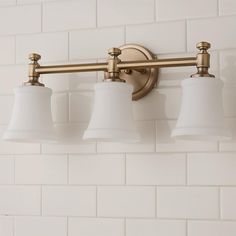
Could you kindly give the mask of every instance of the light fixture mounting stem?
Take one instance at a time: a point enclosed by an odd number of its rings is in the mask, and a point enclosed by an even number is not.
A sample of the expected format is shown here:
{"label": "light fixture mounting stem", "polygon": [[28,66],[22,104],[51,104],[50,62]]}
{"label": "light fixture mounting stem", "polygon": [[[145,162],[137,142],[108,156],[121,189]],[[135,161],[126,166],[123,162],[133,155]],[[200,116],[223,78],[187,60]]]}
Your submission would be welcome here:
{"label": "light fixture mounting stem", "polygon": [[24,85],[29,86],[44,86],[44,84],[43,84],[38,81],[40,76],[40,75],[37,71],[36,73],[36,68],[40,67],[39,63],[38,62],[41,58],[42,57],[38,54],[36,53],[33,53],[29,54],[29,61],[30,59],[28,75],[29,79],[28,81],[24,83]]}
{"label": "light fixture mounting stem", "polygon": [[109,48],[108,54],[110,55],[108,59],[108,77],[103,79],[105,80],[103,81],[121,82],[125,82],[125,81],[120,79],[119,74],[120,76],[120,71],[117,65],[122,61],[117,57],[121,54],[121,50],[118,48],[111,48],[110,50]]}
{"label": "light fixture mounting stem", "polygon": [[202,41],[204,42],[199,42],[196,46],[197,49],[199,49],[199,52],[196,57],[197,63],[196,68],[197,66],[197,73],[192,75],[190,76],[194,78],[197,77],[210,77],[214,78],[215,76],[209,73],[208,70],[210,67],[210,55],[207,50],[211,47],[210,43],[206,42]]}

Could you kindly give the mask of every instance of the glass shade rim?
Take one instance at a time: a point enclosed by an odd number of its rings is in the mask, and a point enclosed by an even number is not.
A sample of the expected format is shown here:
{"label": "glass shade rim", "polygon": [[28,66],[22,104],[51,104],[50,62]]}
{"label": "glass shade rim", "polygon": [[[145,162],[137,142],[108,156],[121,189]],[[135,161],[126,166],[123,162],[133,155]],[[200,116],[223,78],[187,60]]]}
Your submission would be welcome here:
{"label": "glass shade rim", "polygon": [[232,137],[232,135],[228,128],[188,128],[184,127],[186,128],[176,128],[172,131],[171,136],[172,137],[176,139],[187,140],[215,140],[213,141],[222,140],[230,140]]}

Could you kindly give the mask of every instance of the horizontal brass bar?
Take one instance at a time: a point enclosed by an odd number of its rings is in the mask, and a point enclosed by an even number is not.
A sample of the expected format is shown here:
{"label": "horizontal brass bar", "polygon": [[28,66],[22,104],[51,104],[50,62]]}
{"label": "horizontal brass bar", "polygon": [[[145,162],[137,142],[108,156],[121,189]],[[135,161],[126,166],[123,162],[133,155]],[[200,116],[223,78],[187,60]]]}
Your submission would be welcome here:
{"label": "horizontal brass bar", "polygon": [[171,67],[175,67],[196,66],[197,64],[197,62],[196,57],[189,57],[187,58],[177,58],[161,59],[145,61],[136,61],[122,62],[117,65],[120,70],[129,69],[148,68],[156,68]]}
{"label": "horizontal brass bar", "polygon": [[[150,68],[174,67],[189,66],[193,66],[197,65],[197,62],[196,57],[189,57],[187,58],[177,58],[161,59],[145,61],[133,61],[121,62],[117,64],[117,67],[121,70],[129,69]],[[45,66],[41,66],[35,69],[35,72],[39,74],[65,73],[81,72],[98,71],[107,71],[108,67],[108,63],[91,63],[87,64],[79,64],[65,65]]]}
{"label": "horizontal brass bar", "polygon": [[107,67],[108,63],[91,63],[87,64],[80,64],[64,65],[46,66],[41,66],[35,69],[36,73],[43,74],[63,73],[65,73],[81,72],[98,71],[107,71]]}

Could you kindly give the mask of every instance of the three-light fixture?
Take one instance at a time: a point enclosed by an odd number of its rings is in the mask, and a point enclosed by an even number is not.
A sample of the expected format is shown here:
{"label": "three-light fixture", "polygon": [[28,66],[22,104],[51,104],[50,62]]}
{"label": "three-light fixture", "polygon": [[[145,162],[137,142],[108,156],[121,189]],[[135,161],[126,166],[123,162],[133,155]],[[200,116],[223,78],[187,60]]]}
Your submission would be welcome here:
{"label": "three-light fixture", "polygon": [[148,94],[153,88],[157,82],[158,78],[158,69],[162,67],[197,66],[197,73],[182,81],[183,95],[182,100],[182,104],[178,120],[175,128],[172,132],[172,137],[184,139],[203,139],[216,140],[230,138],[230,131],[225,127],[224,120],[222,98],[222,92],[223,82],[207,72],[210,66],[210,54],[206,51],[210,48],[210,44],[206,42],[201,42],[196,45],[199,51],[195,57],[160,59],[156,59],[154,55],[144,47],[136,45],[125,45],[119,48],[113,48],[109,50],[109,57],[107,62],[99,63],[63,65],[41,66],[38,62],[42,56],[34,53],[30,54],[29,75],[29,80],[22,86],[14,89],[15,96],[15,100],[12,117],[3,138],[8,141],[25,142],[45,142],[57,140],[54,130],[51,113],[51,100],[52,90],[44,86],[39,80],[40,74],[85,72],[90,71],[105,71],[105,77],[104,82],[95,84],[95,101],[92,116],[87,129],[84,134],[83,138],[87,140],[119,142],[139,142],[140,136],[135,126],[132,111],[132,99],[137,100]]}

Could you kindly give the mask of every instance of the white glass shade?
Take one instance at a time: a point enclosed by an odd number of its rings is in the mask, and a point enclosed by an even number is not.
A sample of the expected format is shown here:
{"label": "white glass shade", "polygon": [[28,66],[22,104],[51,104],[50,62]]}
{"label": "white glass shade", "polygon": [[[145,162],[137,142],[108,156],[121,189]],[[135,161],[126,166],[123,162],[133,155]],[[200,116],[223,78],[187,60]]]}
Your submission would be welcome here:
{"label": "white glass shade", "polygon": [[15,98],[12,116],[8,127],[2,139],[9,141],[22,142],[36,142],[51,141],[55,140],[54,129],[51,114],[51,100],[52,90],[48,88],[44,87],[36,86],[25,86],[21,87],[14,88]]}
{"label": "white glass shade", "polygon": [[222,98],[222,92],[223,82],[218,79],[206,77],[201,77],[197,78],[193,78],[185,79],[182,83],[182,90],[183,94],[182,99],[182,103],[178,121],[176,127],[172,133],[172,137],[181,139],[212,140],[220,140],[230,138],[230,134],[229,130],[225,128],[224,121],[224,116]]}
{"label": "white glass shade", "polygon": [[141,139],[136,129],[133,118],[132,109],[132,93],[133,89],[132,85],[120,82],[104,82],[102,83],[97,83],[95,86],[95,100],[94,107],[91,119],[88,128],[85,132],[83,138],[86,139],[98,141],[123,142],[137,142]]}

